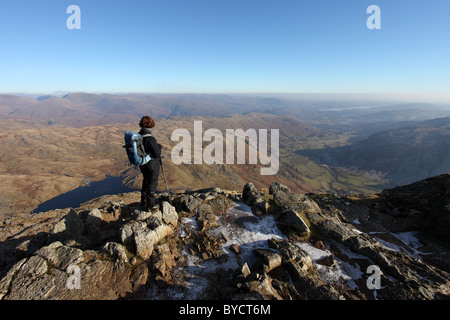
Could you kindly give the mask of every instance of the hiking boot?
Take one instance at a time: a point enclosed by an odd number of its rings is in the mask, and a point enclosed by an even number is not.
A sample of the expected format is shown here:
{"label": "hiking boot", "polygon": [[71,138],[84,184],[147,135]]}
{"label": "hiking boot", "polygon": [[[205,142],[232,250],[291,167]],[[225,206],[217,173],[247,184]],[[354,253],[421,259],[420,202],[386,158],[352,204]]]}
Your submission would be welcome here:
{"label": "hiking boot", "polygon": [[157,211],[159,208],[159,206],[160,205],[156,204],[152,206],[148,206],[146,209],[146,211]]}

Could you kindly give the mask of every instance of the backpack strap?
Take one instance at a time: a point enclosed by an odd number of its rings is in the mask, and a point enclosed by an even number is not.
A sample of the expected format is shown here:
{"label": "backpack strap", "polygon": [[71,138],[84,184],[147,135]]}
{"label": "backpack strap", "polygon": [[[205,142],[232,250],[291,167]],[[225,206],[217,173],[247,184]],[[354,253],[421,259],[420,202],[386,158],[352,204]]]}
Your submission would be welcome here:
{"label": "backpack strap", "polygon": [[145,135],[141,135],[134,138],[134,141],[139,141],[137,140],[142,139],[146,137],[150,137],[153,135],[151,134],[143,134]]}
{"label": "backpack strap", "polygon": [[143,135],[142,135],[137,139],[141,139],[142,142],[140,143],[139,142],[138,147],[141,151],[144,156],[143,156],[144,158],[148,155],[143,144],[143,142],[142,144],[144,138],[146,137],[150,137],[153,135],[151,134],[145,134]]}

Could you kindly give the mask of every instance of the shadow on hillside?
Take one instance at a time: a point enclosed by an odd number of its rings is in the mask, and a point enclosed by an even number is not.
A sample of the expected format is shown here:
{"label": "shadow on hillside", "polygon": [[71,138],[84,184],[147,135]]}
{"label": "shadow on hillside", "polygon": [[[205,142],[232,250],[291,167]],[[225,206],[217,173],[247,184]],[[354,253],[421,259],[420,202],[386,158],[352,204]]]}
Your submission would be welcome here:
{"label": "shadow on hillside", "polygon": [[[336,193],[341,195],[352,194],[374,194],[386,189],[394,187],[394,185],[387,180],[386,174],[378,171],[361,169],[354,165],[350,165],[337,161],[332,155],[333,149],[321,149],[299,150],[295,151],[295,153],[307,158],[322,167],[322,169],[312,168],[307,168],[308,172],[303,173],[307,176],[312,177],[323,186],[326,188],[320,192],[324,193]],[[309,170],[316,170],[311,172]]]}
{"label": "shadow on hillside", "polygon": [[48,211],[58,209],[62,209],[70,207],[76,208],[83,203],[95,198],[106,195],[111,195],[136,191],[138,190],[127,187],[122,184],[120,177],[107,176],[104,180],[91,182],[86,185],[60,195],[37,206],[31,213],[35,213]]}

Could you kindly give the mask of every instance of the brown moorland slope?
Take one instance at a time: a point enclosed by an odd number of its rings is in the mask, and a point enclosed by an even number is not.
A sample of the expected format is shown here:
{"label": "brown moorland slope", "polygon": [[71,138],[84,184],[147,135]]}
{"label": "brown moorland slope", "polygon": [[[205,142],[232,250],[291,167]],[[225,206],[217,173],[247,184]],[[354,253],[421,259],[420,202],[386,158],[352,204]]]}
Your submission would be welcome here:
{"label": "brown moorland slope", "polygon": [[[123,148],[123,131],[128,130],[139,130],[136,122],[125,124],[114,124],[77,128],[61,126],[34,126],[31,121],[21,120],[20,124],[10,119],[2,119],[3,128],[0,132],[0,142],[2,146],[0,157],[0,175],[2,182],[0,189],[0,212],[4,214],[20,211],[29,211],[45,201],[84,185],[87,179],[94,181],[103,180],[107,175],[121,176],[125,184],[136,188],[140,187],[141,180],[140,172],[133,167],[128,166],[126,154]],[[226,128],[259,129],[280,128],[280,138],[293,135],[306,137],[316,134],[318,130],[289,117],[281,117],[270,115],[251,114],[246,116],[238,115],[223,117],[174,117],[167,119],[158,119],[154,133],[164,148],[164,166],[170,188],[188,189],[215,186],[230,189],[239,189],[244,181],[252,181],[258,186],[266,186],[272,182],[278,181],[299,192],[311,192],[316,191],[302,181],[302,174],[281,163],[278,174],[271,176],[260,176],[260,165],[236,164],[174,165],[170,159],[170,151],[178,142],[172,142],[170,138],[173,131],[178,128],[185,128],[192,132],[194,120],[203,121],[203,129],[216,128],[224,132]],[[160,176],[160,189],[164,190],[164,182]]]}

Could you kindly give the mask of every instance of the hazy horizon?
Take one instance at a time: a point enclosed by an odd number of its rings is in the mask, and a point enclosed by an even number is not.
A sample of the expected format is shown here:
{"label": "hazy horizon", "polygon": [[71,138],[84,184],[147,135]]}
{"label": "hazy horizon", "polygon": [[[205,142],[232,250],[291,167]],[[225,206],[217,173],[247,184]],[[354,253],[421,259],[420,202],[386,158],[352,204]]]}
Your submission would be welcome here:
{"label": "hazy horizon", "polygon": [[434,96],[436,95],[410,94],[404,94],[348,93],[305,93],[283,92],[100,92],[78,91],[61,91],[57,90],[50,92],[0,92],[0,95],[8,95],[29,97],[35,99],[45,96],[49,96],[62,97],[68,94],[80,93],[98,95],[211,95],[248,96],[272,98],[277,98],[285,100],[300,101],[353,101],[387,103],[425,103],[450,105],[450,95]]}
{"label": "hazy horizon", "polygon": [[[443,0],[430,2],[401,0],[397,1],[378,0],[373,2],[327,0],[318,2],[293,0],[278,2],[264,0],[228,1],[183,0],[113,2],[78,0],[80,30],[67,27],[73,20],[72,1],[11,1],[3,3],[0,15],[0,34],[3,40],[0,56],[0,87],[3,92],[34,93],[70,92],[115,93],[133,92],[137,93],[248,94],[367,95],[387,95],[390,99],[410,101],[450,101],[450,63],[450,43],[442,39],[448,39],[450,2]],[[372,15],[366,11],[373,4],[380,8],[380,29],[371,30],[367,25]]]}

